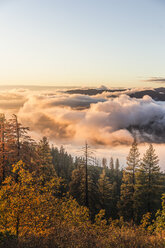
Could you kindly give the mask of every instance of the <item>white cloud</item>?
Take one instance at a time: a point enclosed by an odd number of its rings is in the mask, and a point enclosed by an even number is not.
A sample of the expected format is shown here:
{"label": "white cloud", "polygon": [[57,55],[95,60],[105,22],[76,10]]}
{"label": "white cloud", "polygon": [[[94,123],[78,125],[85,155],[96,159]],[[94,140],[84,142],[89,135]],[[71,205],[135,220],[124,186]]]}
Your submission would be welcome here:
{"label": "white cloud", "polygon": [[51,140],[57,143],[76,144],[82,144],[84,140],[88,140],[93,144],[99,147],[103,145],[111,147],[123,144],[127,145],[131,144],[135,133],[140,142],[146,142],[165,143],[165,102],[157,102],[148,96],[144,96],[143,99],[130,98],[127,94],[121,94],[113,98],[108,98],[105,92],[99,95],[92,96],[76,94],[70,95],[63,92],[59,92],[51,90],[34,91],[28,90],[18,89],[13,90],[0,92],[0,106],[1,112],[10,113],[17,113],[19,119],[25,126],[29,126],[33,134],[37,137],[45,135],[49,136]]}

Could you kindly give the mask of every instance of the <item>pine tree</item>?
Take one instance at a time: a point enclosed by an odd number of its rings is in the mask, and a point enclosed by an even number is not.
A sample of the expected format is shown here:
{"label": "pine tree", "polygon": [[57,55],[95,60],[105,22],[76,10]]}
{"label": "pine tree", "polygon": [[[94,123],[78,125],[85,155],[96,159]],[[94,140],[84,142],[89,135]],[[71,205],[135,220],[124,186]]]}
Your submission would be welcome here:
{"label": "pine tree", "polygon": [[120,194],[120,190],[121,182],[122,174],[120,170],[120,165],[118,157],[115,162],[114,178],[114,179],[116,183],[116,188],[118,197]]}
{"label": "pine tree", "polygon": [[110,159],[110,162],[109,167],[112,173],[114,172],[114,161],[112,156]]}
{"label": "pine tree", "polygon": [[104,158],[102,160],[102,166],[103,168],[107,168],[107,160],[108,159]]}
{"label": "pine tree", "polygon": [[28,135],[29,129],[28,127],[24,127],[18,120],[17,115],[13,114],[11,119],[8,120],[8,133],[10,137],[10,160],[12,164],[17,162],[20,160],[21,160],[27,164],[29,164],[33,161],[32,160],[36,159],[36,151],[35,153],[36,144],[32,138]]}
{"label": "pine tree", "polygon": [[137,147],[137,143],[135,139],[130,150],[129,154],[127,158],[127,166],[124,171],[123,174],[123,176],[121,188],[121,193],[119,205],[119,209],[120,215],[124,217],[127,221],[128,220],[134,219],[134,203],[135,183],[135,174],[139,166],[139,157],[140,155]]}
{"label": "pine tree", "polygon": [[37,151],[39,156],[40,162],[43,165],[51,166],[52,168],[52,158],[51,151],[47,137],[43,137],[40,141],[38,145],[38,147]]}
{"label": "pine tree", "polygon": [[120,166],[119,159],[117,158],[115,162],[115,170],[118,171]]}
{"label": "pine tree", "polygon": [[71,155],[67,153],[63,147],[62,145],[59,151],[57,147],[52,147],[51,150],[52,159],[53,165],[57,174],[58,177],[62,177],[65,181],[66,184],[68,185],[71,180],[71,178],[72,172],[75,167],[73,161],[73,159]]}
{"label": "pine tree", "polygon": [[83,189],[84,191],[83,193],[84,197],[84,201],[83,203],[88,209],[89,205],[89,173],[88,168],[91,161],[91,149],[87,142],[85,142],[85,146],[81,149],[83,157],[82,155],[82,162],[81,167],[83,164],[83,168],[84,168],[82,181],[84,181],[84,185]]}
{"label": "pine tree", "polygon": [[136,204],[137,218],[148,212],[155,213],[158,208],[160,205],[160,201],[162,190],[162,184],[158,157],[155,153],[155,151],[152,144],[151,143],[149,147],[144,155],[142,162],[136,174],[136,190],[135,194]]}
{"label": "pine tree", "polygon": [[10,173],[10,166],[11,166],[13,161],[12,157],[14,157],[13,154],[14,154],[13,147],[15,143],[14,137],[12,132],[10,123],[6,118],[4,114],[0,114],[0,182],[2,183],[7,175]]}
{"label": "pine tree", "polygon": [[42,184],[44,185],[45,182],[49,179],[53,177],[56,177],[56,173],[53,165],[52,158],[51,150],[49,144],[47,137],[43,137],[40,141],[37,148],[38,160],[38,172],[41,178],[40,179]]}
{"label": "pine tree", "polygon": [[60,177],[60,173],[59,162],[59,151],[57,147],[52,146],[51,150],[52,160],[53,165],[55,170],[58,177]]}
{"label": "pine tree", "polygon": [[84,149],[84,156],[85,162],[84,166],[85,172],[85,178],[84,176],[85,182],[85,190],[84,188],[85,196],[85,206],[88,207],[89,207],[89,192],[88,177],[88,167],[89,151],[89,147],[86,141]]}
{"label": "pine tree", "polygon": [[6,146],[7,142],[5,138],[6,121],[5,116],[4,114],[1,114],[0,119],[0,183],[2,183],[4,181],[5,177],[5,171],[6,163],[5,159],[6,155]]}
{"label": "pine tree", "polygon": [[113,185],[111,184],[109,179],[106,174],[106,170],[104,168],[102,172],[98,181],[99,197],[100,202],[101,206],[101,209],[105,209],[105,214],[107,218],[112,217],[113,215],[113,207],[114,202],[113,195]]}
{"label": "pine tree", "polygon": [[85,185],[85,174],[83,166],[79,165],[77,169],[73,170],[72,175],[71,181],[69,185],[70,187],[70,194],[77,200],[79,204],[84,205],[85,205],[85,189],[84,191]]}
{"label": "pine tree", "polygon": [[[84,164],[79,164],[77,169],[73,170],[72,175],[71,181],[69,185],[69,191],[71,195],[75,198],[80,205],[86,206],[86,169],[84,168]],[[95,168],[94,166],[88,166],[88,207],[90,211],[91,218],[94,218],[94,216],[98,211],[100,207],[99,197],[98,186],[98,180],[99,176],[98,172]]]}

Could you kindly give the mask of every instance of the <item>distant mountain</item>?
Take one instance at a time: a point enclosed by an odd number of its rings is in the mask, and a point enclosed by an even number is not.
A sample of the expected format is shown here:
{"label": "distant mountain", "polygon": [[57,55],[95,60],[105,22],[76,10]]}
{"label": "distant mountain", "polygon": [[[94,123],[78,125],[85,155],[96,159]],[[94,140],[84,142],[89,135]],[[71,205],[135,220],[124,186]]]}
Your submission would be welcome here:
{"label": "distant mountain", "polygon": [[143,98],[143,96],[147,95],[149,96],[156,101],[165,101],[165,88],[161,88],[163,87],[159,88],[155,88],[154,90],[147,90],[139,91],[134,93],[128,94],[130,97],[139,98]]}
{"label": "distant mountain", "polygon": [[73,89],[71,90],[67,90],[66,93],[72,94],[76,94],[91,95],[89,96],[100,94],[104,92],[122,92],[126,90],[127,89],[117,89],[111,90],[113,89],[109,90],[111,89]]}
{"label": "distant mountain", "polygon": [[[128,89],[94,89],[75,89],[67,90],[66,93],[70,94],[74,94],[89,95],[91,96],[103,93],[104,92],[109,92],[113,93],[116,92],[120,92],[128,95],[132,98],[142,98],[146,95],[150,96],[150,97],[156,101],[165,101],[165,88],[163,87],[159,88],[157,88],[149,90],[150,89],[135,92],[133,93],[131,92],[129,93]],[[113,94],[112,97],[115,97]]]}

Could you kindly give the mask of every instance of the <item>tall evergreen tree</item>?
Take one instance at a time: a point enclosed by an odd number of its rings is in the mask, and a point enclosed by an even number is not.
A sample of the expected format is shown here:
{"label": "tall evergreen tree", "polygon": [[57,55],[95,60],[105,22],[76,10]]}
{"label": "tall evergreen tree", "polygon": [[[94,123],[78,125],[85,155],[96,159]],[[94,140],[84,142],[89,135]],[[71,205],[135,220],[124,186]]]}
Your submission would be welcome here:
{"label": "tall evergreen tree", "polygon": [[[4,114],[1,114],[0,117],[0,175],[1,173],[0,177],[1,183],[5,178],[6,176],[10,174],[12,164],[21,160],[30,164],[31,160],[32,156],[34,159],[34,149],[35,151],[34,141],[29,137],[27,133],[29,129],[24,127],[19,123],[16,115],[13,115],[11,119],[7,120]],[[33,156],[32,154],[32,149],[33,150]]]}
{"label": "tall evergreen tree", "polygon": [[114,161],[112,156],[110,159],[109,167],[112,172],[114,172]]}
{"label": "tall evergreen tree", "polygon": [[116,194],[119,201],[120,193],[121,183],[122,175],[122,171],[120,169],[120,165],[118,157],[115,162],[115,164],[114,177],[116,188]]}
{"label": "tall evergreen tree", "polygon": [[5,177],[6,157],[8,140],[6,138],[6,119],[4,114],[1,114],[0,117],[0,184],[4,181]]}
{"label": "tall evergreen tree", "polygon": [[100,177],[98,181],[99,196],[100,200],[101,209],[105,209],[105,214],[107,218],[108,218],[113,216],[114,208],[113,189],[113,185],[111,184],[109,179],[106,174],[106,170],[104,168],[102,172],[100,175]]}
{"label": "tall evergreen tree", "polygon": [[[70,183],[69,186],[69,191],[72,196],[77,200],[80,205],[86,206],[86,170],[84,166],[84,164],[80,164],[77,169],[73,170],[72,174],[72,178]],[[98,180],[99,176],[97,168],[96,168],[93,166],[88,166],[88,207],[90,211],[91,217],[92,218],[93,218],[100,208],[99,194],[98,189]]]}
{"label": "tall evergreen tree", "polygon": [[103,168],[107,168],[107,160],[108,159],[104,158],[102,160],[102,166]]}
{"label": "tall evergreen tree", "polygon": [[142,162],[136,174],[136,190],[135,194],[136,204],[136,209],[137,213],[136,214],[138,219],[144,214],[148,212],[155,213],[155,212],[160,206],[160,201],[162,190],[162,185],[161,176],[158,157],[155,153],[155,151],[152,144],[150,144],[149,147],[144,155]]}
{"label": "tall evergreen tree", "polygon": [[84,205],[87,207],[89,207],[89,172],[88,168],[91,162],[92,156],[91,158],[91,153],[92,153],[91,149],[87,142],[85,142],[85,146],[83,147],[82,148],[82,162],[84,169],[84,173],[82,174],[84,174],[83,178],[84,184],[84,193],[83,193],[85,196],[84,201]]}
{"label": "tall evergreen tree", "polygon": [[10,136],[10,151],[11,149],[10,158],[12,164],[17,162],[20,160],[21,160],[27,164],[30,164],[36,157],[35,149],[36,147],[36,142],[30,137],[28,133],[29,129],[28,127],[24,127],[21,123],[20,124],[16,115],[13,115],[11,119],[8,120],[8,133]]}
{"label": "tall evergreen tree", "polygon": [[[59,151],[57,147],[52,147],[51,150],[52,159],[53,165],[56,171],[58,177],[62,177],[65,181],[67,185],[68,185],[71,180],[71,177],[73,169],[77,166],[75,164],[74,166],[73,157],[69,154],[67,153],[63,147],[62,145]],[[78,166],[78,163],[77,158],[75,161]]]}
{"label": "tall evergreen tree", "polygon": [[43,137],[40,141],[37,148],[38,160],[38,171],[40,178],[41,183],[44,185],[46,181],[54,176],[55,177],[56,177],[56,173],[54,167],[53,167],[51,151],[47,137]]}
{"label": "tall evergreen tree", "polygon": [[119,211],[120,215],[124,217],[127,221],[128,220],[134,219],[134,203],[135,183],[135,174],[139,165],[139,157],[140,155],[138,149],[136,140],[135,139],[130,150],[129,154],[127,158],[127,167],[124,169],[122,182],[121,189],[121,194],[119,204]]}
{"label": "tall evergreen tree", "polygon": [[43,165],[47,165],[52,167],[52,158],[51,151],[47,137],[43,137],[40,141],[38,145],[38,147],[37,151],[39,156],[40,162]]}
{"label": "tall evergreen tree", "polygon": [[119,159],[117,158],[115,162],[115,170],[118,171],[120,166]]}

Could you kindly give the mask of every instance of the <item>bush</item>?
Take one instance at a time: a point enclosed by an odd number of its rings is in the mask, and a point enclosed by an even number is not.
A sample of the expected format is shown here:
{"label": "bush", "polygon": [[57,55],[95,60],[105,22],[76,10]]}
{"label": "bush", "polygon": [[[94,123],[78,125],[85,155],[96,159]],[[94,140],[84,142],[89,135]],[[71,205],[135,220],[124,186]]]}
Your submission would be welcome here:
{"label": "bush", "polygon": [[17,240],[16,236],[12,234],[9,232],[0,232],[0,248],[5,248],[3,247],[12,248],[17,246]]}

